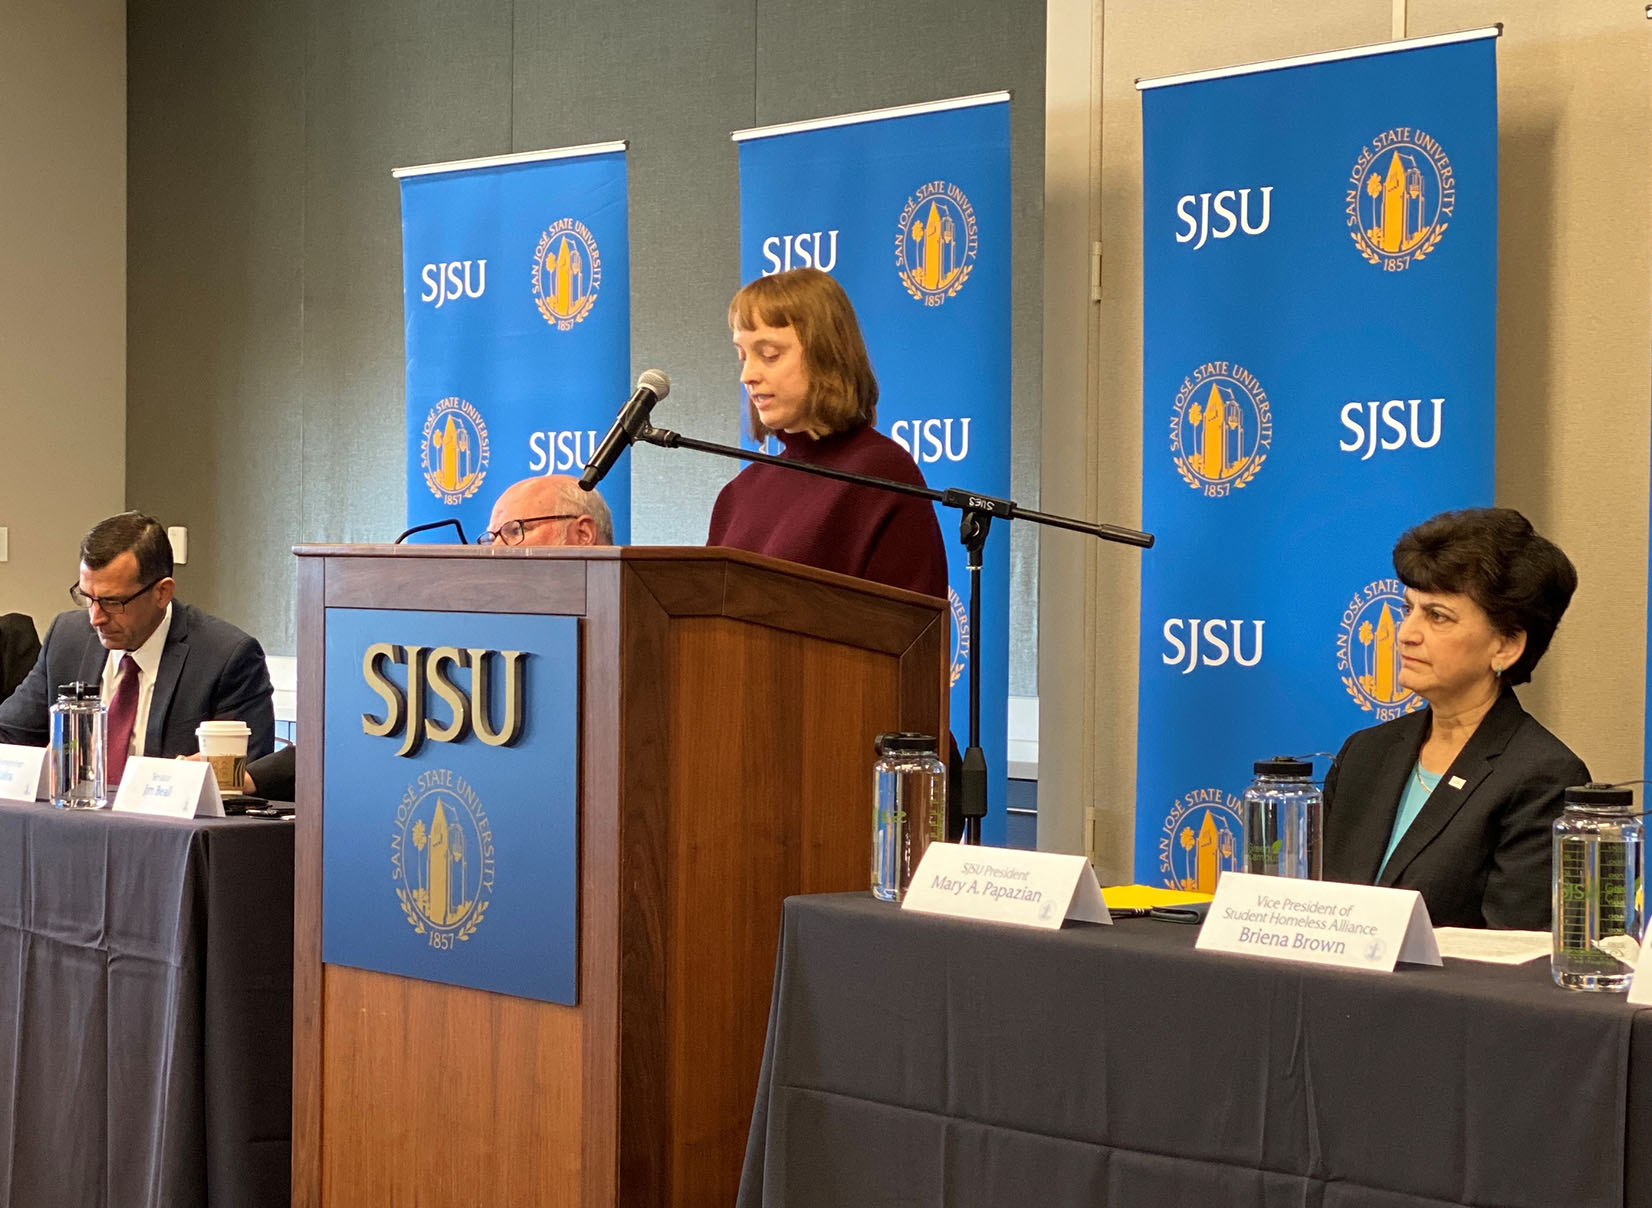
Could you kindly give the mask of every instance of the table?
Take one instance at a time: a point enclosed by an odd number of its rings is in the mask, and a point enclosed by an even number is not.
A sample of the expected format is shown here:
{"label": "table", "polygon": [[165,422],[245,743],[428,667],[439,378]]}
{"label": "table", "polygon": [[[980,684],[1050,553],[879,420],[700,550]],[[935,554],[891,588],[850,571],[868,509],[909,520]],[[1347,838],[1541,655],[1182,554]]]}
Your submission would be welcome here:
{"label": "table", "polygon": [[1568,993],[1551,986],[1546,961],[1512,968],[1448,960],[1443,969],[1406,966],[1387,976],[1194,952],[1195,928],[1145,919],[1045,932],[916,916],[858,894],[788,899],[766,1047],[739,1201],[740,1208],[812,1208],[850,1204],[949,1206],[1179,1205],[1435,1208],[1448,1204],[1590,1208],[1652,1202],[1652,1013],[1629,1007],[1621,996]]}
{"label": "table", "polygon": [[291,823],[256,819],[172,820],[94,811],[58,811],[45,806],[0,806],[0,1089],[0,1169],[0,1204],[176,1208],[290,1203],[290,1136],[293,836]]}

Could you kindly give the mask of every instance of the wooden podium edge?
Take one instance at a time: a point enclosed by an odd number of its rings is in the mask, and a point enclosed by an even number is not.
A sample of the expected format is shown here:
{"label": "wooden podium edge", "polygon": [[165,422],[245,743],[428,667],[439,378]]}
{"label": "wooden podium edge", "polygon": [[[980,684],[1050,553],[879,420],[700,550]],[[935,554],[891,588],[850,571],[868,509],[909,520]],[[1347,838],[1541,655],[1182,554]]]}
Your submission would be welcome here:
{"label": "wooden podium edge", "polygon": [[[292,1203],[295,1208],[320,1208],[322,1201],[322,983],[321,938],[322,882],[321,822],[322,742],[301,741],[297,753],[295,817],[292,1132]],[[321,718],[325,696],[325,644],[323,603],[327,561],[302,557],[297,567],[297,707],[299,717]]]}

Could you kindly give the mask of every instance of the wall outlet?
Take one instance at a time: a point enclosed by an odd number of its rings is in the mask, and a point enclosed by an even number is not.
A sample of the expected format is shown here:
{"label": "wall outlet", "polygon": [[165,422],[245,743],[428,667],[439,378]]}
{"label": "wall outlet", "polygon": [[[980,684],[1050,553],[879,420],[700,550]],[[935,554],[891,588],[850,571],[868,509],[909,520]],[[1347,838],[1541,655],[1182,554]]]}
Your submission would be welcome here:
{"label": "wall outlet", "polygon": [[188,535],[186,526],[168,526],[167,535],[172,548],[174,562],[181,565],[187,563],[188,541]]}
{"label": "wall outlet", "polygon": [[0,564],[9,560],[9,527],[5,526],[0,526]]}

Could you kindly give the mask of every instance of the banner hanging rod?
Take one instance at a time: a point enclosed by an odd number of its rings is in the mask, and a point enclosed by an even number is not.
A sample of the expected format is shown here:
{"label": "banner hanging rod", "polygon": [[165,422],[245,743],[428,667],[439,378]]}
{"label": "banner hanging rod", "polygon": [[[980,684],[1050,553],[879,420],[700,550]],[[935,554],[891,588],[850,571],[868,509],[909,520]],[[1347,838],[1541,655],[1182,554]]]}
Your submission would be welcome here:
{"label": "banner hanging rod", "polygon": [[1322,63],[1450,44],[1501,36],[1503,27],[1500,22],[1493,26],[1461,32],[1378,43],[1307,55],[1277,59],[1170,76],[1135,80],[1138,91]]}
{"label": "banner hanging rod", "polygon": [[522,152],[394,169],[391,174],[395,179],[400,179],[474,169],[498,167],[626,151],[628,147],[628,139],[569,147]]}

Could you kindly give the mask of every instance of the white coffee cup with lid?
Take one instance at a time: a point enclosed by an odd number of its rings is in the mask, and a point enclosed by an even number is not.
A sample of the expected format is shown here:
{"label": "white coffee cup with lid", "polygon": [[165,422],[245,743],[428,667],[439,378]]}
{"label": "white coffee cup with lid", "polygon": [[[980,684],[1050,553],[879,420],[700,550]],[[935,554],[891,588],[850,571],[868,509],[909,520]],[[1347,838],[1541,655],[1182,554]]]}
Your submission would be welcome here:
{"label": "white coffee cup with lid", "polygon": [[241,794],[251,728],[240,720],[208,720],[200,722],[196,732],[200,753],[211,765],[221,794]]}

